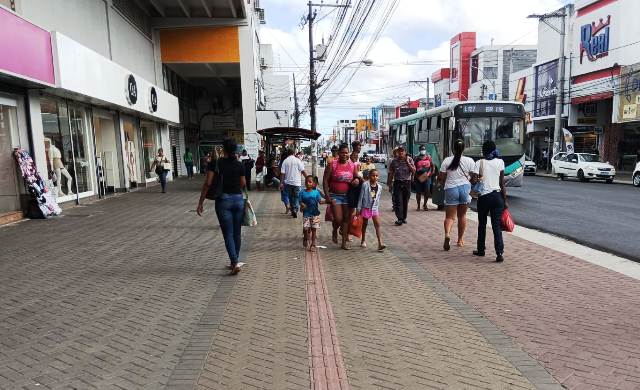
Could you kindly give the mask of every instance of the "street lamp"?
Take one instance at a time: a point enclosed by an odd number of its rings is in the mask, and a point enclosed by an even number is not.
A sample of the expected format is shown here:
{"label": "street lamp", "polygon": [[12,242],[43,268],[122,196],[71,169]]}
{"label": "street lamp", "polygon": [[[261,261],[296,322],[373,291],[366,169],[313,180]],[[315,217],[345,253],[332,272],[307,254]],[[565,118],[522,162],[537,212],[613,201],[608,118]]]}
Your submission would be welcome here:
{"label": "street lamp", "polygon": [[[316,83],[315,76],[315,59],[313,55],[312,29],[310,23],[309,30],[310,63],[310,81],[309,85],[310,93],[309,101],[310,111],[309,109],[310,116],[311,128],[312,132],[316,132],[316,107],[317,101],[316,94],[316,90],[330,79],[323,79],[320,83]],[[312,148],[312,175],[317,176],[317,145],[314,140],[311,144]],[[354,64],[362,64],[366,66],[370,66],[374,63],[371,59],[366,59],[348,63],[344,65],[333,74],[336,75],[348,66]],[[311,10],[311,3],[308,4]],[[314,19],[310,18],[310,22]]]}

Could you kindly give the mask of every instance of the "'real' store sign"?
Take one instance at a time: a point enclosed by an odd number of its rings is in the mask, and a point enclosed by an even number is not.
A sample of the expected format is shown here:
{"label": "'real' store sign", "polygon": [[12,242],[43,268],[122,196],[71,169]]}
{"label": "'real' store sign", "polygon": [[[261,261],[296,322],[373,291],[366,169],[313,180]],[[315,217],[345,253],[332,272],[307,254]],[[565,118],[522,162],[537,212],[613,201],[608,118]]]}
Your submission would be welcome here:
{"label": "'real' store sign", "polygon": [[607,56],[609,52],[610,33],[611,15],[607,15],[606,19],[600,18],[598,22],[593,22],[580,26],[580,63],[582,64],[585,58],[592,62],[596,61],[600,58]]}

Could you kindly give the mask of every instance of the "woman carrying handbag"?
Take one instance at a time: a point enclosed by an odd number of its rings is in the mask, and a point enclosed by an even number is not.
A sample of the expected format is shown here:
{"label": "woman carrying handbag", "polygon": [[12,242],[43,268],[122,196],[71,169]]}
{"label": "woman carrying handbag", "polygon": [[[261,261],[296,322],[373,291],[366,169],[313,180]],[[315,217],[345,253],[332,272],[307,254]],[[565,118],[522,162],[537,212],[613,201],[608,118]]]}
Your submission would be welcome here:
{"label": "woman carrying handbag", "polygon": [[167,176],[171,168],[171,164],[169,159],[164,155],[162,147],[158,151],[150,168],[153,171],[158,175],[158,179],[161,185],[162,193],[166,193],[167,180]]}
{"label": "woman carrying handbag", "polygon": [[489,214],[491,218],[492,228],[494,238],[494,244],[496,255],[496,262],[503,262],[504,245],[502,235],[501,219],[504,210],[508,208],[507,197],[504,181],[504,171],[505,167],[503,159],[498,158],[499,154],[494,141],[487,141],[482,145],[482,150],[484,158],[476,162],[473,172],[471,174],[471,181],[474,185],[472,195],[477,195],[478,225],[477,250],[473,251],[474,256],[485,256],[485,243],[487,218]]}
{"label": "woman carrying handbag", "polygon": [[241,248],[241,227],[244,221],[246,199],[242,193],[246,185],[245,173],[243,165],[236,157],[237,145],[234,139],[228,138],[223,141],[223,157],[209,164],[207,176],[203,185],[196,211],[198,216],[202,216],[204,199],[215,199],[215,210],[223,236],[230,263],[228,267],[231,271],[231,275],[235,275],[240,272],[243,263],[239,262],[239,256]]}

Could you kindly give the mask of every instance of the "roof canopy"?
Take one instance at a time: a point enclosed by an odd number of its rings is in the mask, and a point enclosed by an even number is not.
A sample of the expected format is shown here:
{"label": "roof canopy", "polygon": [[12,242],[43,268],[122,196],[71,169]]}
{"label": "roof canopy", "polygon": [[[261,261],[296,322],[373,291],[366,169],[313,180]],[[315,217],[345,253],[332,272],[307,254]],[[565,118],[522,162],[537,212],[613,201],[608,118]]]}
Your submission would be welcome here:
{"label": "roof canopy", "polygon": [[276,139],[279,140],[291,139],[296,140],[303,140],[308,139],[317,140],[321,134],[308,129],[299,128],[291,127],[275,127],[271,128],[263,129],[256,132],[272,141]]}

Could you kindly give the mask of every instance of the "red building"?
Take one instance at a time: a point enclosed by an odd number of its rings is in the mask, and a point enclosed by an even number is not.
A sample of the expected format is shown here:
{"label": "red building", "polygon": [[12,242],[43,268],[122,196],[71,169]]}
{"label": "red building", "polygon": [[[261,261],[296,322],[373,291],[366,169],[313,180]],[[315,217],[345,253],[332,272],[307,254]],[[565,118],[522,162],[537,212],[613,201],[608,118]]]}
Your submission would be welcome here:
{"label": "red building", "polygon": [[449,91],[448,95],[449,100],[456,100],[463,101],[468,100],[468,91],[470,83],[470,60],[471,54],[476,48],[476,32],[461,32],[450,39],[450,74]]}

